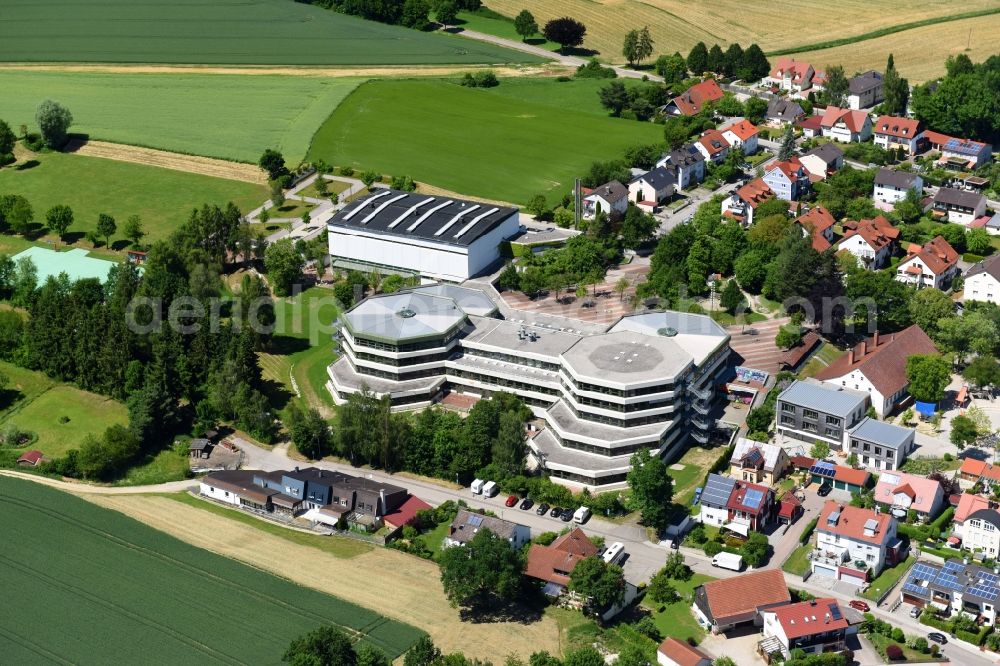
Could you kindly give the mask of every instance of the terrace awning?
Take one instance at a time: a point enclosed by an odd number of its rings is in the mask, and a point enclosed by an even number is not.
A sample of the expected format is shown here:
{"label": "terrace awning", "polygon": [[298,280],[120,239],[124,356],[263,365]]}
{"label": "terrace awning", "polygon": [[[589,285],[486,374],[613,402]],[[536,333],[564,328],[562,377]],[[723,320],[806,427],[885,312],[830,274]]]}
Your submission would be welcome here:
{"label": "terrace awning", "polygon": [[724,528],[731,531],[744,536],[748,536],[749,532],[749,525],[733,522],[725,524]]}

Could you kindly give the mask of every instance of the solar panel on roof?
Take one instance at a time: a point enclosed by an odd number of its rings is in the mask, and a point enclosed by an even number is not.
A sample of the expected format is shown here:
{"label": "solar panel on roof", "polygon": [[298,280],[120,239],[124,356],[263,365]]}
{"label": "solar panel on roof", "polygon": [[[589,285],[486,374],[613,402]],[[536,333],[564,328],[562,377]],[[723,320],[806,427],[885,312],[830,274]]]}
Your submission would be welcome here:
{"label": "solar panel on roof", "polygon": [[816,464],[818,465],[813,465],[810,469],[810,473],[825,477],[831,478],[835,476],[835,470],[833,467],[824,465]]}
{"label": "solar panel on roof", "polygon": [[837,620],[841,620],[842,618],[841,612],[839,606],[835,603],[830,605],[830,611],[832,619]]}
{"label": "solar panel on roof", "polygon": [[483,516],[472,514],[468,519],[466,523],[474,527],[478,527],[482,525],[483,521]]}
{"label": "solar panel on roof", "polygon": [[760,507],[764,497],[764,493],[762,491],[755,489],[748,489],[743,502],[744,505],[755,509]]}

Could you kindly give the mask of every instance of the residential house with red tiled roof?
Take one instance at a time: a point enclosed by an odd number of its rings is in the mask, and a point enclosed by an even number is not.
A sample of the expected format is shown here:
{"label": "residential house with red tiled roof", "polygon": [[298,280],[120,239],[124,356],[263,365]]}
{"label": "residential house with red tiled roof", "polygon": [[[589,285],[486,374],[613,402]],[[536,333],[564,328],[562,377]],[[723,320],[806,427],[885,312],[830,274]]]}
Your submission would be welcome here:
{"label": "residential house with red tiled roof", "polygon": [[917,153],[924,133],[919,120],[886,115],[880,115],[873,125],[873,140],[875,144],[886,150],[897,150],[902,147],[907,155],[913,155]]}
{"label": "residential house with red tiled roof", "polygon": [[845,231],[843,237],[838,243],[838,250],[843,250],[851,253],[857,259],[860,266],[869,270],[876,270],[882,268],[888,261],[895,249],[897,240],[900,232],[884,216],[880,215],[872,219],[864,219],[856,222],[852,221],[844,223]]}
{"label": "residential house with red tiled roof", "polygon": [[972,458],[964,458],[958,473],[959,479],[973,483],[982,482],[986,488],[990,488],[995,484],[1000,483],[1000,467],[991,464],[983,461]]}
{"label": "residential house with red tiled roof", "polygon": [[692,609],[698,622],[707,629],[723,632],[745,625],[761,626],[763,621],[761,613],[772,608],[789,604],[791,599],[782,571],[778,569],[766,569],[703,583],[695,589]]}
{"label": "residential house with red tiled roof", "polygon": [[387,513],[383,516],[383,520],[387,526],[393,529],[399,529],[414,522],[418,512],[431,509],[431,506],[416,496],[409,495],[405,501],[393,511]]}
{"label": "residential house with red tiled roof", "polygon": [[525,576],[543,582],[545,593],[551,596],[559,596],[566,590],[572,572],[580,561],[598,554],[598,549],[579,527],[559,537],[549,545],[532,544],[529,550],[525,570]]}
{"label": "residential house with red tiled roof", "polygon": [[782,657],[786,660],[790,658],[792,650],[801,650],[808,654],[838,653],[847,650],[847,635],[854,633],[836,599],[830,598],[817,598],[811,600],[777,607],[763,612],[763,640],[760,647],[769,654],[773,654],[768,644],[773,644],[773,649],[780,651]]}
{"label": "residential house with red tiled roof", "polygon": [[657,665],[662,666],[712,666],[712,659],[696,647],[692,646],[686,642],[670,637],[663,641],[657,649]]}
{"label": "residential house with red tiled roof", "polygon": [[915,286],[919,288],[929,287],[940,289],[946,288],[959,271],[958,261],[960,255],[942,236],[937,236],[922,246],[911,245],[905,259],[897,266],[896,279],[901,282]]}
{"label": "residential house with red tiled roof", "polygon": [[941,133],[928,130],[923,133],[931,150],[940,152],[942,156],[936,161],[937,165],[962,171],[969,170],[974,170],[990,162],[992,158],[992,145],[984,143],[955,137]]}
{"label": "residential house with red tiled roof", "polygon": [[832,140],[846,143],[865,141],[871,137],[872,131],[872,123],[868,112],[841,108],[833,106],[828,106],[823,114],[821,124],[823,136]]}
{"label": "residential house with red tiled roof", "polygon": [[832,385],[867,392],[871,398],[871,403],[880,418],[884,418],[906,397],[909,384],[906,375],[907,358],[914,355],[937,354],[938,350],[927,334],[916,324],[901,331],[887,334],[875,333],[872,337],[865,339],[815,374],[815,378]]}
{"label": "residential house with red tiled roof", "polygon": [[995,558],[1000,552],[1000,511],[998,511],[998,503],[982,496],[964,492],[961,496],[952,521],[952,533],[948,541],[954,546],[973,551],[980,549],[986,557]]}
{"label": "residential house with red tiled roof", "polygon": [[896,532],[897,523],[895,518],[888,513],[827,501],[821,511],[815,530],[817,540],[811,561],[812,575],[836,579],[860,585],[869,580],[869,570],[875,577],[887,566],[892,566],[906,557],[904,547]]}
{"label": "residential house with red tiled roof", "polygon": [[716,474],[710,473],[699,499],[700,507],[699,519],[702,523],[717,526],[746,536],[751,531],[757,531],[773,520],[775,509],[774,492],[766,486],[751,483]]}
{"label": "residential house with red tiled roof", "polygon": [[695,148],[708,160],[714,163],[722,162],[730,152],[731,145],[722,132],[716,129],[710,129],[703,132],[700,138],[694,142]]}
{"label": "residential house with red tiled roof", "polygon": [[762,178],[757,178],[739,188],[722,202],[722,215],[737,220],[746,227],[752,226],[754,222],[754,211],[761,204],[775,197],[774,193]]}
{"label": "residential house with red tiled roof", "polygon": [[694,116],[701,112],[706,104],[712,102],[720,100],[725,95],[714,78],[692,85],[688,90],[673,99],[661,109],[665,115],[673,115]]}
{"label": "residential house with red tiled roof", "polygon": [[803,137],[808,138],[814,138],[822,135],[822,115],[811,115],[796,121],[795,126],[801,129]]}
{"label": "residential house with red tiled roof", "polygon": [[764,181],[777,197],[787,201],[796,201],[806,194],[811,189],[811,183],[806,169],[797,157],[792,157],[788,160],[773,162],[765,167]]}
{"label": "residential house with red tiled roof", "polygon": [[801,227],[804,235],[811,237],[813,248],[819,252],[824,252],[832,247],[834,239],[834,230],[835,220],[828,210],[821,206],[817,206],[795,219],[795,223]]}
{"label": "residential house with red tiled roof", "polygon": [[727,127],[722,128],[723,135],[733,148],[741,149],[745,155],[755,154],[759,149],[758,145],[759,131],[757,127],[748,120],[744,119]]}
{"label": "residential house with red tiled roof", "polygon": [[772,86],[795,93],[803,93],[822,90],[822,85],[825,81],[825,73],[816,71],[808,62],[796,60],[790,57],[780,57],[774,64],[769,75],[762,80],[763,84]]}

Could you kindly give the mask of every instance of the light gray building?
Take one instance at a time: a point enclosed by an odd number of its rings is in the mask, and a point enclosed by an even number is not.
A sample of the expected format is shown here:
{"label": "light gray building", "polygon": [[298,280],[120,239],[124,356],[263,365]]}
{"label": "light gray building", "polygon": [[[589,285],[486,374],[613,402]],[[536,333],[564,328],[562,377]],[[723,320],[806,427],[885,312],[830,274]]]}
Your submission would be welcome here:
{"label": "light gray building", "polygon": [[866,416],[855,426],[849,430],[845,443],[844,451],[849,454],[855,454],[860,465],[873,470],[897,470],[914,448],[915,430],[883,422]]}
{"label": "light gray building", "polygon": [[530,455],[550,476],[574,485],[605,489],[624,486],[631,454],[643,450],[668,459],[679,456],[689,438],[706,444],[717,423],[712,415],[716,391],[730,353],[728,333],[708,317],[676,312],[654,312],[623,317],[610,327],[589,325],[560,317],[530,322],[501,319],[491,298],[480,289],[432,286],[364,300],[342,316],[342,356],[328,368],[328,387],[338,405],[365,386],[379,396],[388,395],[395,410],[430,405],[447,391],[485,397],[502,390],[516,394],[548,425],[529,441]]}
{"label": "light gray building", "polygon": [[465,509],[460,509],[450,526],[448,534],[445,538],[443,543],[444,547],[463,546],[472,540],[479,531],[488,530],[497,536],[508,541],[513,549],[519,549],[530,540],[530,527],[495,517],[472,512]]}
{"label": "light gray building", "polygon": [[834,449],[842,449],[845,432],[862,420],[869,405],[869,397],[867,393],[810,381],[796,380],[780,394],[776,403],[776,426],[779,434],[811,444],[820,441],[827,443]]}

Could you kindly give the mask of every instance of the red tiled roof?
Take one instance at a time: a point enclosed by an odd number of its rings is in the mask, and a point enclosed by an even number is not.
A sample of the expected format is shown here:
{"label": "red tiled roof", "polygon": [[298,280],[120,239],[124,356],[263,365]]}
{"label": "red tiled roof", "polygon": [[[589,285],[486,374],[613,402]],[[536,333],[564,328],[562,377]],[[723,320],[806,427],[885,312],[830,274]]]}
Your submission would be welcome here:
{"label": "red tiled roof", "polygon": [[[953,522],[958,523],[963,523],[969,516],[978,511],[991,508],[989,499],[981,496],[968,493],[963,493],[960,497],[953,518]],[[967,462],[972,459],[966,459]]]}
{"label": "red tiled roof", "polygon": [[871,474],[864,470],[855,469],[844,466],[836,465],[834,480],[843,482],[852,485],[862,487],[866,486]]}
{"label": "red tiled roof", "polygon": [[698,141],[706,150],[709,156],[713,156],[729,147],[729,143],[724,137],[722,132],[716,129],[709,129],[702,133]]}
{"label": "red tiled roof", "polygon": [[798,121],[796,125],[804,129],[816,131],[820,130],[822,125],[822,117],[817,115],[813,115]]}
{"label": "red tiled roof", "polygon": [[680,666],[697,666],[704,661],[712,661],[709,657],[698,649],[690,645],[686,642],[680,641],[675,638],[671,637],[663,641],[657,651],[662,654]]}
{"label": "red tiled roof", "polygon": [[749,121],[745,119],[723,130],[731,132],[737,136],[741,141],[745,141],[758,133],[758,128]]}
{"label": "red tiled roof", "polygon": [[865,340],[847,353],[842,355],[815,375],[817,379],[828,381],[843,377],[858,369],[882,395],[893,395],[907,386],[906,369],[907,358],[914,355],[937,354],[938,350],[924,331],[917,325],[913,325],[902,331],[890,334],[878,334]]}
{"label": "red tiled roof", "polygon": [[782,571],[778,569],[768,569],[749,573],[734,577],[707,582],[703,585],[707,603],[716,622],[725,626],[727,618],[746,614],[767,606],[790,602],[790,596]]}
{"label": "red tiled roof", "polygon": [[884,216],[880,215],[870,220],[864,219],[857,222],[849,222],[844,225],[847,229],[842,240],[845,240],[855,235],[860,235],[871,248],[876,252],[890,244],[898,238],[900,233]]}
{"label": "red tiled roof", "polygon": [[797,218],[795,222],[811,233],[813,248],[819,252],[823,252],[831,247],[831,243],[823,234],[823,232],[835,225],[835,220],[828,210],[821,206],[817,206],[805,214]]}
{"label": "red tiled roof", "polygon": [[793,466],[799,469],[812,467],[817,461],[812,457],[797,455],[799,456],[792,456],[790,460]]}
{"label": "red tiled roof", "polygon": [[[882,543],[893,519],[889,514],[881,512],[877,513],[873,510],[839,504],[834,501],[827,501],[822,510],[816,528],[823,532],[842,536],[854,540],[874,544]],[[877,527],[873,536],[866,536],[864,532],[865,523],[870,520],[877,521]],[[828,516],[838,510],[841,514],[836,524],[831,526],[828,522]]]}
{"label": "red tiled roof", "polygon": [[383,518],[386,523],[394,527],[399,528],[409,524],[414,520],[418,511],[431,509],[431,506],[416,496],[410,495],[396,510],[390,513],[386,514]]}
{"label": "red tiled roof", "polygon": [[796,182],[800,176],[800,171],[805,169],[797,157],[792,157],[784,161],[776,161],[767,166],[765,170],[767,174],[776,169],[780,170],[792,183]]}
{"label": "red tiled roof", "polygon": [[[772,492],[770,488],[765,486],[741,481],[737,481],[727,503],[727,509],[740,511],[754,515],[762,513],[767,507]],[[745,505],[744,503],[748,490],[757,490],[763,493],[764,498],[757,506]]]}
{"label": "red tiled roof", "polygon": [[821,122],[822,127],[827,128],[833,127],[839,123],[843,122],[847,129],[853,132],[860,132],[864,126],[866,120],[868,116],[867,112],[841,108],[829,105],[826,109]]}
{"label": "red tiled roof", "polygon": [[771,72],[771,78],[782,78],[785,72],[790,72],[792,82],[798,84],[808,84],[815,74],[813,67],[807,62],[801,61],[797,61],[789,57],[781,57],[775,64]]}
{"label": "red tiled roof", "polygon": [[774,198],[774,193],[762,178],[757,178],[737,190],[738,197],[753,208],[770,199]]}
{"label": "red tiled roof", "polygon": [[988,463],[970,458],[965,458],[959,470],[960,475],[968,475],[977,478],[985,478],[991,481],[1000,481],[1000,467],[996,467]]}
{"label": "red tiled roof", "polygon": [[28,463],[32,465],[36,465],[43,459],[43,452],[36,450],[28,450],[19,457],[16,462],[19,463]]}
{"label": "red tiled roof", "polygon": [[874,126],[874,133],[905,139],[912,139],[919,134],[920,123],[918,120],[885,115],[879,116]]}
{"label": "red tiled roof", "polygon": [[786,636],[790,640],[801,638],[839,629],[847,629],[850,625],[840,610],[836,600],[832,598],[818,598],[813,600],[775,608],[768,611],[774,613]]}
{"label": "red tiled roof", "polygon": [[692,116],[699,113],[705,103],[719,100],[725,95],[714,79],[710,79],[694,85],[686,91],[673,99],[673,102],[681,113],[686,116]]}
{"label": "red tiled roof", "polygon": [[940,275],[955,266],[959,257],[957,252],[942,236],[937,236],[922,246],[919,251],[915,252],[911,249],[910,255],[901,262],[901,266],[916,258],[920,258],[924,265],[936,275]]}
{"label": "red tiled roof", "polygon": [[550,546],[544,546],[534,543],[529,550],[525,571],[525,575],[537,579],[562,585],[569,585],[569,575],[580,561],[597,554],[598,550],[581,529],[577,528],[555,540]]}

